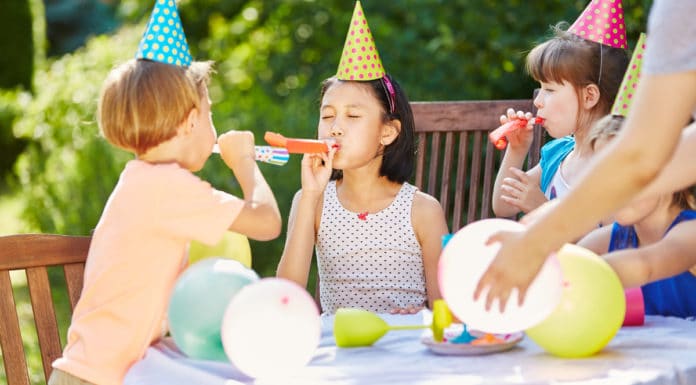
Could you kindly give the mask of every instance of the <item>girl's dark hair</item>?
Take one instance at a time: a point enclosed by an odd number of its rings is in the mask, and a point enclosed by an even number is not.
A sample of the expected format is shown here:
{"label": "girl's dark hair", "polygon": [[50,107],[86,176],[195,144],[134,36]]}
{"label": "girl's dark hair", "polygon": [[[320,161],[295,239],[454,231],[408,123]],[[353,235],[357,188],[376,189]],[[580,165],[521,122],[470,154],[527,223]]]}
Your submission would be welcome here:
{"label": "girl's dark hair", "polygon": [[[398,183],[403,183],[409,180],[414,170],[416,145],[415,138],[415,126],[414,119],[410,104],[405,93],[396,80],[389,76],[394,92],[394,101],[395,107],[394,111],[390,113],[389,93],[382,79],[367,81],[356,81],[340,80],[335,77],[328,78],[321,84],[320,101],[329,88],[336,84],[343,82],[351,82],[367,87],[380,103],[383,114],[383,123],[398,119],[401,123],[401,129],[396,139],[384,148],[382,163],[380,169],[380,176],[384,176],[391,181]],[[337,180],[342,178],[342,171],[334,169],[330,180]]]}
{"label": "girl's dark hair", "polygon": [[561,83],[566,80],[576,88],[580,105],[582,88],[594,83],[599,88],[600,96],[598,103],[589,114],[578,116],[578,126],[586,126],[600,117],[608,114],[616,96],[630,59],[626,50],[602,45],[596,42],[586,40],[563,29],[568,23],[560,23],[551,27],[554,37],[533,48],[526,58],[526,70],[536,81]]}

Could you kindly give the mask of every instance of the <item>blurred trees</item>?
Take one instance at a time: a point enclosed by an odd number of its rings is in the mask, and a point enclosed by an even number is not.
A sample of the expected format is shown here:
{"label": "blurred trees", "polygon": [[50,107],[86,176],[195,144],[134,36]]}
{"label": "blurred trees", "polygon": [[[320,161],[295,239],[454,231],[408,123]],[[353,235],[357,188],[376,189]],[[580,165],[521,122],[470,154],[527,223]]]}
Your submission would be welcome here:
{"label": "blurred trees", "polygon": [[[178,3],[184,27],[194,58],[216,60],[217,73],[210,86],[214,120],[219,132],[234,129],[252,130],[261,144],[264,131],[279,131],[291,136],[314,137],[318,115],[318,90],[321,80],[335,73],[354,3],[343,0],[248,0],[244,1],[188,0]],[[123,165],[131,156],[110,146],[99,137],[94,115],[100,84],[113,65],[133,57],[151,8],[151,1],[122,0],[112,3],[114,15],[122,20],[124,26],[111,36],[98,36],[76,51],[53,58],[38,66],[34,75],[35,93],[19,93],[15,100],[22,113],[13,122],[14,135],[30,142],[15,166],[26,204],[25,218],[40,231],[73,234],[90,234]],[[457,0],[405,0],[396,2],[363,1],[363,5],[385,68],[404,86],[411,100],[437,100],[529,98],[535,85],[523,71],[525,53],[548,35],[548,26],[562,20],[572,22],[586,5],[587,1]],[[283,216],[287,218],[291,197],[299,187],[299,157],[294,156],[287,166],[260,165],[276,194]],[[284,235],[272,242],[252,243],[255,269],[262,275],[273,274],[284,243]],[[649,1],[625,0],[624,4],[631,47],[644,27]],[[214,154],[200,174],[218,187],[241,194],[230,172]]]}

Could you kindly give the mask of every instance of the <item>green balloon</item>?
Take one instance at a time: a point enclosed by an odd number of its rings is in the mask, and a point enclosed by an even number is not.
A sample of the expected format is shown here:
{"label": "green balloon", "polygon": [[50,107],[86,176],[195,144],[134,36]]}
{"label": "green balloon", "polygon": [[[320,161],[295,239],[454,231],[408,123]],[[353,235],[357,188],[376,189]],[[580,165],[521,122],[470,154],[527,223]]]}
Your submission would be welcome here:
{"label": "green balloon", "polygon": [[592,252],[579,246],[567,244],[557,253],[564,279],[563,293],[560,302],[555,309],[544,321],[525,331],[528,337],[548,352],[559,357],[574,358],[587,357],[600,351],[615,335],[623,323],[626,307],[624,290],[616,274],[604,260]]}
{"label": "green balloon", "polygon": [[252,270],[244,266],[239,262],[234,260],[218,258],[208,258],[192,265],[182,273],[176,283],[171,296],[168,311],[168,318],[171,334],[180,350],[190,357],[200,359],[224,361],[228,361],[222,345],[221,334],[221,327],[223,316],[228,304],[232,298],[242,287],[259,280],[258,275]]}
{"label": "green balloon", "polygon": [[339,308],[336,313],[334,319],[334,336],[337,346],[342,347],[359,347],[370,346],[376,342],[390,330],[402,330],[432,328],[435,341],[442,341],[443,332],[445,328],[449,327],[452,322],[452,315],[447,306],[443,300],[436,300],[433,307],[433,320],[431,325],[410,325],[396,326],[390,325],[378,315],[372,312],[366,310],[354,308]]}

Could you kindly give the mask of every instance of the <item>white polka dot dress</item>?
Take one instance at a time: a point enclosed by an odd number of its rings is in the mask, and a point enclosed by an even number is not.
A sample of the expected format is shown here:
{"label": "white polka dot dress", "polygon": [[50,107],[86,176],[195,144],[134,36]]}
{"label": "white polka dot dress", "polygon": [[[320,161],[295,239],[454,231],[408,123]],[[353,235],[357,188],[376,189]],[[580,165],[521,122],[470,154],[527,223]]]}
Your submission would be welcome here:
{"label": "white polka dot dress", "polygon": [[422,251],[411,224],[412,201],[417,188],[407,183],[403,185],[393,202],[380,212],[365,215],[349,211],[342,206],[337,197],[335,181],[330,181],[325,191],[320,225],[317,238],[316,251],[320,281],[320,298],[323,311],[332,314],[340,307],[356,307],[383,314],[397,307],[424,306],[427,301]]}

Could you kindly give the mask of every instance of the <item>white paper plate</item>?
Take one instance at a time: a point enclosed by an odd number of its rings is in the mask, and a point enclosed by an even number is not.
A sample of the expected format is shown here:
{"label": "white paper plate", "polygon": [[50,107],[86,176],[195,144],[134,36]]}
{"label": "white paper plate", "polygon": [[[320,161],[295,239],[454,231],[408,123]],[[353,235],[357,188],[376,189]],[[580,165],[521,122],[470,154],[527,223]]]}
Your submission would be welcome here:
{"label": "white paper plate", "polygon": [[[519,332],[508,334],[494,334],[495,337],[503,341],[502,343],[473,345],[469,343],[451,343],[450,340],[455,338],[462,333],[463,325],[456,325],[445,330],[445,342],[437,342],[433,340],[432,335],[426,335],[421,338],[421,342],[424,344],[434,353],[442,355],[482,355],[506,351],[512,348],[520,342],[524,337],[524,333]],[[480,337],[485,334],[477,331],[469,331],[473,336]]]}

